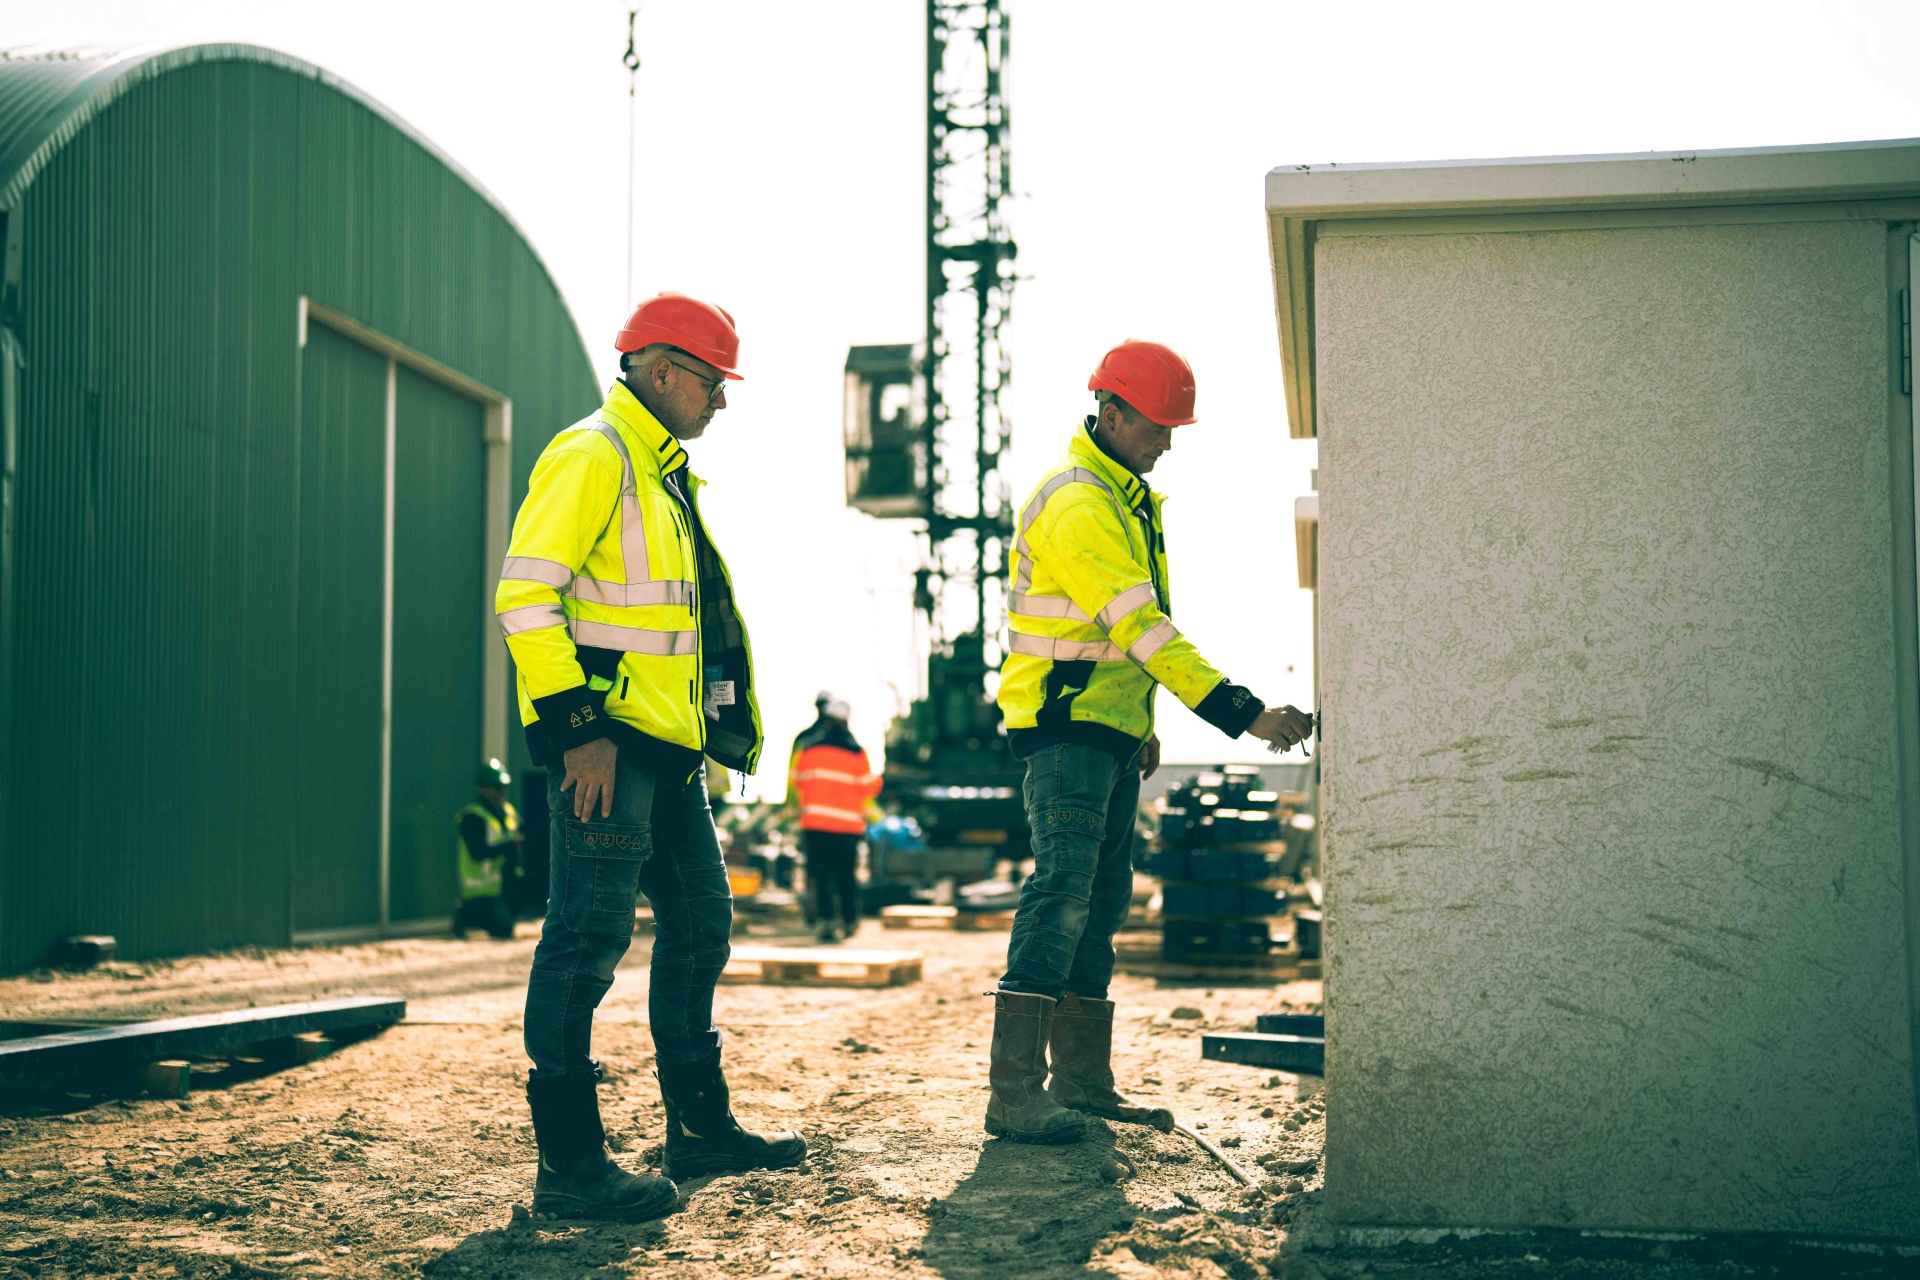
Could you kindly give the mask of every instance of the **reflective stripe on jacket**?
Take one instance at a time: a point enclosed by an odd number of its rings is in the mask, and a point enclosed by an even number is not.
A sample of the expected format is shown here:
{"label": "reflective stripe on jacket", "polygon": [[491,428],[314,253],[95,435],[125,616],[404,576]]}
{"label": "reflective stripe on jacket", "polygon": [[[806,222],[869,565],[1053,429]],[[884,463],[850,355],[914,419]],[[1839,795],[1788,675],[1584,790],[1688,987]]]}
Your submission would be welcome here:
{"label": "reflective stripe on jacket", "polygon": [[802,829],[857,834],[866,831],[866,809],[881,788],[882,779],[872,773],[865,751],[823,743],[805,746],[795,753],[791,762],[790,785],[798,801]]}
{"label": "reflective stripe on jacket", "polygon": [[598,413],[557,434],[538,459],[513,529],[496,596],[496,615],[515,663],[522,724],[536,724],[554,754],[611,734],[607,719],[670,749],[667,754],[691,776],[701,753],[751,774],[762,746],[747,634],[733,599],[730,574],[700,521],[697,499],[701,483],[688,469],[686,452],[623,383],[615,383]]}
{"label": "reflective stripe on jacket", "polygon": [[1085,742],[1127,757],[1154,731],[1154,689],[1163,683],[1184,703],[1233,737],[1241,733],[1265,707],[1247,691],[1227,681],[1169,619],[1168,571],[1159,495],[1094,443],[1091,417],[1071,441],[1065,458],[1047,474],[1019,511],[1008,595],[1009,653],[1002,670],[998,701],[1017,752],[1038,740]]}
{"label": "reflective stripe on jacket", "polygon": [[[474,857],[463,835],[456,835],[456,856],[462,901],[501,895],[503,888],[502,856],[493,856],[483,860]],[[454,820],[457,833],[467,817],[479,817],[486,825],[488,849],[501,849],[514,843],[513,834],[519,831],[519,821],[516,809],[509,803],[503,804],[504,818],[497,817],[478,801],[473,801],[457,812]]]}

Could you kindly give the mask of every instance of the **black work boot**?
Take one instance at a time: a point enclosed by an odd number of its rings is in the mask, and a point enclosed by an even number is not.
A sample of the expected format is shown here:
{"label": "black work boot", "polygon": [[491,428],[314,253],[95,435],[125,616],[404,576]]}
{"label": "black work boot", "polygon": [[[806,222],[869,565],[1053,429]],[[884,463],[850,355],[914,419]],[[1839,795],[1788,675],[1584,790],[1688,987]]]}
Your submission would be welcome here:
{"label": "black work boot", "polygon": [[596,1074],[554,1078],[529,1076],[527,1092],[540,1154],[532,1212],[540,1216],[638,1221],[660,1217],[673,1210],[679,1191],[668,1178],[626,1173],[608,1155],[597,1101]]}
{"label": "black work boot", "polygon": [[1047,996],[999,991],[994,993],[995,1017],[990,1050],[990,1094],[984,1126],[990,1135],[1031,1143],[1076,1142],[1082,1135],[1085,1121],[1078,1112],[1061,1107],[1045,1090],[1049,1028],[1057,1001]]}
{"label": "black work boot", "polygon": [[1085,998],[1068,993],[1054,1010],[1050,1034],[1050,1060],[1052,1079],[1047,1092],[1060,1106],[1118,1121],[1148,1125],[1163,1132],[1172,1132],[1175,1118],[1169,1109],[1136,1105],[1117,1092],[1111,1066],[1111,1038],[1115,1006],[1113,1001]]}
{"label": "black work boot", "polygon": [[717,1060],[684,1066],[660,1065],[657,1071],[667,1118],[664,1171],[675,1180],[708,1175],[785,1168],[800,1163],[808,1153],[807,1143],[799,1133],[790,1131],[763,1133],[742,1128],[731,1113],[729,1089]]}

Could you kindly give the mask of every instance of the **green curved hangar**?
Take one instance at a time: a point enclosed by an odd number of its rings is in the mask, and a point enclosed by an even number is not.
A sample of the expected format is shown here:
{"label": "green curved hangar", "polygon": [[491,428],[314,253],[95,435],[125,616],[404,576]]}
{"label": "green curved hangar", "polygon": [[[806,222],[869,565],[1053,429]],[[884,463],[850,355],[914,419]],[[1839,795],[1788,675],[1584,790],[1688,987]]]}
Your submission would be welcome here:
{"label": "green curved hangar", "polygon": [[592,410],[600,397],[577,328],[541,259],[496,199],[390,111],[323,70],[265,48],[206,44],[138,55],[0,53],[0,417],[5,485],[0,550],[0,970],[42,964],[52,941],[70,934],[115,934],[123,957],[379,933],[445,917],[457,895],[447,829],[479,758],[524,761],[520,734],[509,732],[510,671],[487,617],[509,517],[545,433]]}

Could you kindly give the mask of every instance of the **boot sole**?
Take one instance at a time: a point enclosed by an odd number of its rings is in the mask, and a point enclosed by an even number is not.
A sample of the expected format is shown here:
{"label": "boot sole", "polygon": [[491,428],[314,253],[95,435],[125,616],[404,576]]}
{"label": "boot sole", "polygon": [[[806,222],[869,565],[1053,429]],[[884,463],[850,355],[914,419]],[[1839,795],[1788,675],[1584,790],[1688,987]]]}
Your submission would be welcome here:
{"label": "boot sole", "polygon": [[1151,1116],[1130,1116],[1093,1108],[1059,1104],[1080,1113],[1119,1123],[1139,1125],[1167,1133],[1173,1132],[1176,1122],[1171,1112],[1162,1110]]}
{"label": "boot sole", "polygon": [[558,1219],[589,1219],[607,1221],[634,1222],[650,1220],[666,1216],[674,1210],[679,1198],[677,1189],[629,1206],[614,1208],[597,1206],[576,1197],[551,1193],[535,1196],[530,1210],[533,1215]]}
{"label": "boot sole", "polygon": [[984,1123],[985,1130],[990,1136],[1008,1139],[1017,1143],[1036,1145],[1062,1145],[1079,1141],[1084,1135],[1084,1124],[1050,1132],[1034,1132],[1018,1131],[990,1117]]}
{"label": "boot sole", "polygon": [[756,1170],[778,1170],[792,1167],[803,1163],[810,1150],[803,1144],[799,1150],[785,1157],[768,1162],[730,1161],[718,1158],[669,1160],[663,1163],[663,1175],[676,1182],[699,1177],[744,1173]]}

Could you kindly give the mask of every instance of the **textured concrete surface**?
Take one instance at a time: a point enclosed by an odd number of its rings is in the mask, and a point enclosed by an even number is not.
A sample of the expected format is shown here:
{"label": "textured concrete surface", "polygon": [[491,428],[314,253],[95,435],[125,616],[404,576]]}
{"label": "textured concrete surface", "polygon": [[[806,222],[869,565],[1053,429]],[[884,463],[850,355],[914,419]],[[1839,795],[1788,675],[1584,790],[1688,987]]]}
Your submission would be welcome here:
{"label": "textured concrete surface", "polygon": [[1678,1228],[1920,1237],[1898,750],[1888,416],[1885,227],[1874,222],[1326,239],[1317,246],[1317,354],[1320,395],[1325,838],[1330,904],[1328,1211],[1348,1223]]}

